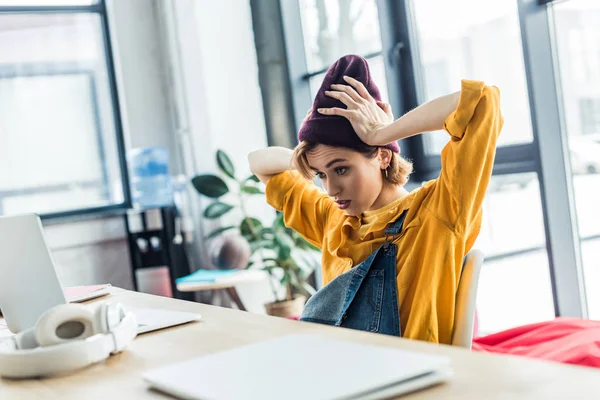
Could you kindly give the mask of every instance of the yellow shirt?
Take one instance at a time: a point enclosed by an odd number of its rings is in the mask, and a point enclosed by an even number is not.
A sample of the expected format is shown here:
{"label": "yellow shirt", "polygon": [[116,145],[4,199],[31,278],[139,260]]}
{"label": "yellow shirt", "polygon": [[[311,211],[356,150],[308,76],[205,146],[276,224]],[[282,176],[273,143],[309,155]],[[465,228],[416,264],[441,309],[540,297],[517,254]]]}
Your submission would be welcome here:
{"label": "yellow shirt", "polygon": [[394,242],[398,245],[397,264],[397,289],[403,337],[447,344],[451,344],[458,281],[464,256],[471,248],[480,230],[482,214],[481,207],[490,178],[494,161],[497,138],[504,122],[500,110],[500,96],[497,88],[485,85],[481,82],[463,80],[457,109],[445,120],[444,128],[452,137],[441,153],[442,169],[438,178],[428,182],[408,195],[377,210],[367,211],[360,216],[350,216],[340,209],[327,194],[311,182],[301,177],[297,171],[285,171],[271,178],[267,184],[266,193],[269,204],[283,213],[286,225],[294,229],[311,243],[322,249],[322,272],[324,285],[364,260],[384,242],[386,226],[398,218],[405,209],[409,210],[404,223],[403,234]]}

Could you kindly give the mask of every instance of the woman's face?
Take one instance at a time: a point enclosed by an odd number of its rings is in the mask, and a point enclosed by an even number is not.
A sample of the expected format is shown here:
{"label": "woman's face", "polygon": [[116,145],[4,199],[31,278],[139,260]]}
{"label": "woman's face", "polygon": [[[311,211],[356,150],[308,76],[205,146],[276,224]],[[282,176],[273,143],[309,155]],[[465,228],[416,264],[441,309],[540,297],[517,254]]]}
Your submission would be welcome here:
{"label": "woman's face", "polygon": [[307,154],[308,164],[322,181],[324,189],[336,202],[338,207],[350,215],[355,216],[361,215],[364,211],[371,209],[381,192],[384,184],[381,170],[387,166],[384,151],[379,150],[375,157],[369,158],[359,152],[343,148],[329,146],[319,144]]}

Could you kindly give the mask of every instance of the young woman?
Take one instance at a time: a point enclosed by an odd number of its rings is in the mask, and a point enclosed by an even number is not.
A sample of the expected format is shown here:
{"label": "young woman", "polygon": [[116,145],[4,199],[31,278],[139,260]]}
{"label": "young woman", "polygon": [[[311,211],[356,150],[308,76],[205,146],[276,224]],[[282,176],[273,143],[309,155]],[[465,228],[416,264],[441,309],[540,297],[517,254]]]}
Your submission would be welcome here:
{"label": "young woman", "polygon": [[[295,150],[273,147],[252,152],[249,156],[250,168],[266,186],[267,200],[275,208],[284,213],[285,223],[322,250],[323,288],[310,298],[300,320],[329,324],[434,342],[450,344],[452,339],[455,299],[463,258],[473,245],[481,226],[481,207],[491,175],[497,139],[503,124],[498,90],[477,81],[462,80],[462,90],[425,103],[394,121],[389,106],[381,101],[379,92],[370,75],[367,62],[361,57],[350,55],[341,58],[330,67],[314,103],[299,132],[299,144]],[[404,188],[413,166],[400,156],[397,141],[417,134],[444,128],[451,137],[441,154],[442,168],[439,177],[410,192]],[[315,176],[320,178],[324,191],[311,182]]]}

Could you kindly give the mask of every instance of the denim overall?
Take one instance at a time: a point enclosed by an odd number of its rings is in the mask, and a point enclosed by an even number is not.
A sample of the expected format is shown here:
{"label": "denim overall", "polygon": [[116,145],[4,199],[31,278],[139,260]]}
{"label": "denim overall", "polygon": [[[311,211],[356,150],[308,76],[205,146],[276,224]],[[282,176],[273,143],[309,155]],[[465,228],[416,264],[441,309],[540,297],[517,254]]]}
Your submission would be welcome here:
{"label": "denim overall", "polygon": [[386,242],[374,252],[363,262],[337,277],[317,292],[307,301],[300,320],[361,330],[396,336],[401,336],[397,293],[396,266],[397,246],[391,242],[399,235],[408,210],[405,210],[400,217],[386,228]]}

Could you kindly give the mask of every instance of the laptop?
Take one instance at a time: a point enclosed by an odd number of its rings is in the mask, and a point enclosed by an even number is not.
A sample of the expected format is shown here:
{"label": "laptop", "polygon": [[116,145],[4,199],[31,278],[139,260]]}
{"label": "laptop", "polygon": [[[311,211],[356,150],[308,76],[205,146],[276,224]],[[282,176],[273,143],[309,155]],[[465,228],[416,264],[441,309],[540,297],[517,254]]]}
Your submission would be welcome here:
{"label": "laptop", "polygon": [[[24,214],[12,216],[0,216],[0,309],[4,318],[4,323],[12,333],[17,333],[34,326],[41,315],[52,307],[69,302],[80,302],[94,298],[109,295],[110,285],[98,285],[92,292],[85,288],[63,288],[57,275],[52,257],[46,242],[41,221],[37,214]],[[167,311],[150,309],[133,310],[138,322],[138,333],[147,333],[152,331],[199,320],[201,316],[196,313]]]}
{"label": "laptop", "polygon": [[235,348],[148,371],[143,375],[143,379],[151,388],[178,398],[191,399],[241,399],[264,400],[285,398],[289,400],[312,399],[380,399],[403,395],[445,382],[453,376],[449,357],[425,354],[388,347],[346,341],[309,334],[291,334],[285,336]]}
{"label": "laptop", "polygon": [[40,316],[47,310],[57,305],[66,304],[67,300],[54,268],[52,257],[48,249],[43,233],[43,229],[39,216],[35,214],[20,215],[0,217],[0,305],[6,324],[11,332],[16,333],[34,326]]}

